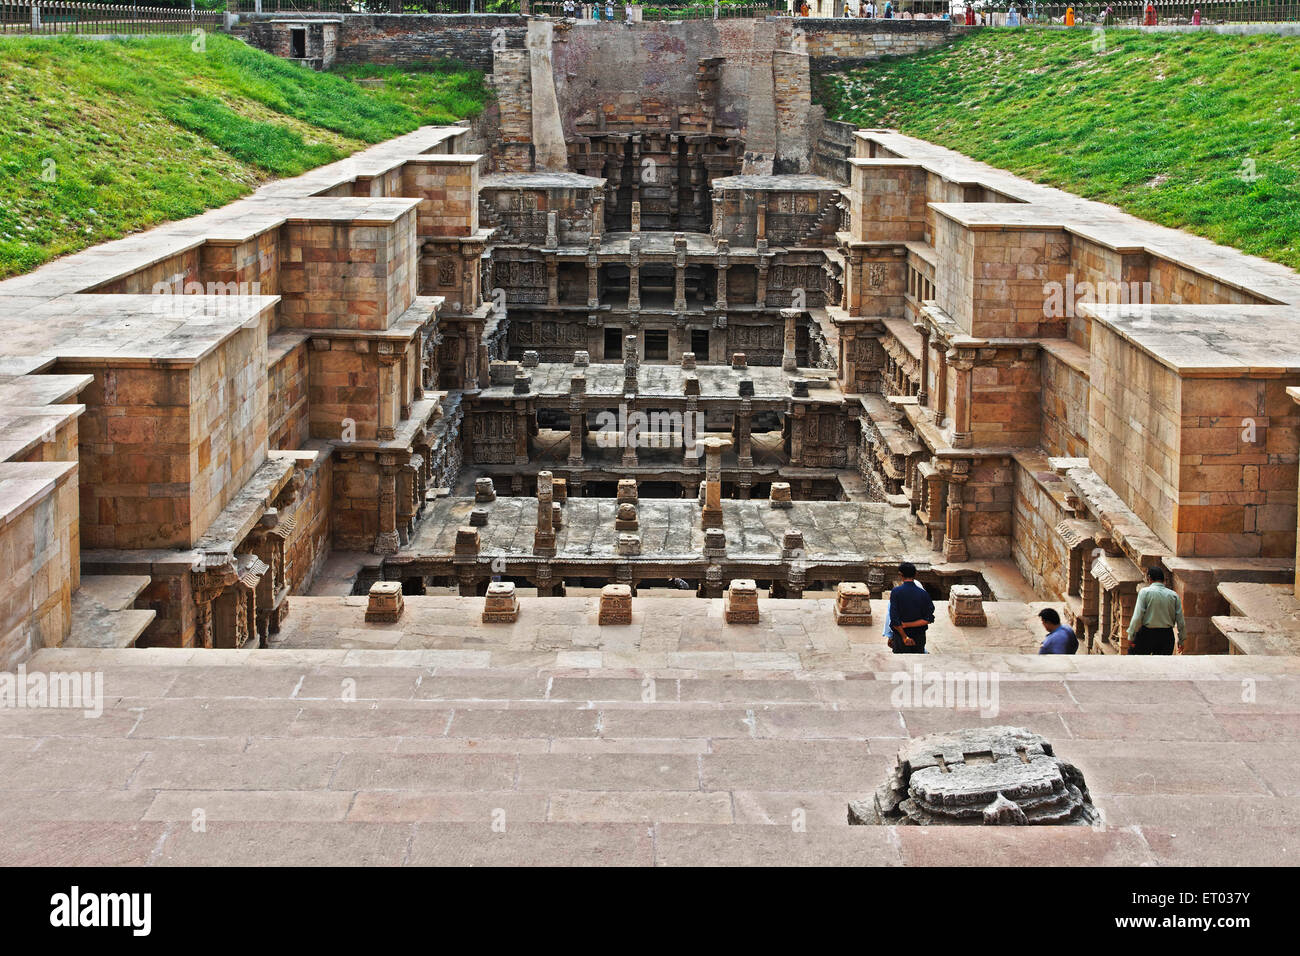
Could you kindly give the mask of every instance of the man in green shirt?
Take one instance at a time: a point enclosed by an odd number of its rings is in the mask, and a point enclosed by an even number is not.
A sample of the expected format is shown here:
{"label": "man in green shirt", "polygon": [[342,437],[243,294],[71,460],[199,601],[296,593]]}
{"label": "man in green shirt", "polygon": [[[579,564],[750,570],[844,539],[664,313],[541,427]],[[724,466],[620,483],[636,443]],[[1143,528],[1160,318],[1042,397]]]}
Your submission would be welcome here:
{"label": "man in green shirt", "polygon": [[1177,647],[1180,654],[1188,631],[1179,595],[1164,584],[1165,577],[1164,568],[1153,566],[1147,570],[1147,578],[1150,584],[1139,592],[1128,631],[1131,655],[1170,655],[1174,653],[1175,642],[1174,627],[1177,626]]}

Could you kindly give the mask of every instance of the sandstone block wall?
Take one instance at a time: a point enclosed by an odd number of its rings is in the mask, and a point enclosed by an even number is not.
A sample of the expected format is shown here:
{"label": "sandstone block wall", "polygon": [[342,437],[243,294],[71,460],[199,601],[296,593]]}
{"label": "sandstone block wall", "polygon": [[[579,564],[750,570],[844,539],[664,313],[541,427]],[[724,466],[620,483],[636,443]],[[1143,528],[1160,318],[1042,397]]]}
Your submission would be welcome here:
{"label": "sandstone block wall", "polygon": [[479,156],[434,156],[414,158],[401,166],[400,196],[420,199],[416,221],[416,233],[420,238],[470,236],[478,231]]}
{"label": "sandstone block wall", "polygon": [[1089,380],[1085,370],[1080,370],[1046,347],[1041,351],[1041,445],[1049,456],[1079,458],[1088,456]]}
{"label": "sandstone block wall", "polygon": [[1295,490],[1300,446],[1300,409],[1284,390],[1300,382],[1300,376],[1283,378],[1247,379],[1183,378],[1181,385],[1181,421],[1174,551],[1181,555],[1291,558],[1294,554],[1297,519]]}
{"label": "sandstone block wall", "polygon": [[1131,347],[1116,331],[1094,322],[1091,335],[1091,389],[1088,428],[1090,466],[1171,550],[1175,542],[1174,518],[1178,496],[1179,442],[1178,438],[1181,416],[1181,383],[1174,372],[1144,351]]}
{"label": "sandstone block wall", "polygon": [[71,621],[71,596],[80,574],[77,535],[77,467],[75,462],[46,462],[42,463],[0,463],[0,590],[0,670],[9,671],[37,648],[60,646],[69,633]]}
{"label": "sandstone block wall", "polygon": [[952,25],[948,21],[863,20],[848,18],[796,18],[792,22],[794,48],[807,52],[814,70],[849,68],[888,56],[906,55],[933,48],[948,41]]}
{"label": "sandstone block wall", "polygon": [[358,224],[348,219],[296,219],[283,226],[280,258],[281,326],[304,329],[348,329],[383,331],[410,306],[418,291],[415,203],[390,223]]}

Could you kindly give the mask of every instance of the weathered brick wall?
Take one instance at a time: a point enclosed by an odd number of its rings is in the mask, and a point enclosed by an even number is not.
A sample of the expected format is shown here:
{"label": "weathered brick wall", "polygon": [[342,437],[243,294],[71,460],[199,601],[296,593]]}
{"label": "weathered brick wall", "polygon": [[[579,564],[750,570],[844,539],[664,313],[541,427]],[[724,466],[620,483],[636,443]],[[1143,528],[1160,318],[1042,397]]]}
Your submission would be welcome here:
{"label": "weathered brick wall", "polygon": [[1171,550],[1175,543],[1174,517],[1178,502],[1179,432],[1182,406],[1180,381],[1174,372],[1100,322],[1093,323],[1091,335],[1091,389],[1088,427],[1090,464],[1096,473]]}
{"label": "weathered brick wall", "polygon": [[1036,346],[980,349],[978,361],[971,373],[971,434],[974,447],[1029,446],[1039,444],[1041,409],[1040,401],[1041,371],[1039,354]]}
{"label": "weathered brick wall", "polygon": [[286,327],[312,329],[337,328],[383,331],[412,304],[418,289],[415,205],[392,221],[358,224],[348,218],[294,219],[281,229],[280,288],[283,298],[280,307],[281,325]]}
{"label": "weathered brick wall", "polygon": [[306,338],[293,337],[290,341],[277,341],[274,337],[269,345],[272,351],[269,361],[269,413],[268,448],[277,450],[298,449],[303,448],[310,435],[308,411],[308,366],[309,344]]}
{"label": "weathered brick wall", "polygon": [[0,526],[0,670],[9,671],[38,648],[61,645],[71,629],[71,599],[79,566],[77,546],[77,466],[74,462],[0,463],[0,481],[27,492],[44,483],[50,487],[33,501],[5,514]]}
{"label": "weathered brick wall", "polygon": [[416,234],[420,237],[463,237],[475,235],[479,226],[478,214],[479,158],[470,156],[433,156],[414,159],[402,165],[400,190],[403,197],[421,199],[417,214]]}
{"label": "weathered brick wall", "polygon": [[285,578],[292,594],[304,593],[311,585],[330,552],[334,461],[331,447],[322,445],[315,448],[319,453],[315,463],[302,470],[305,481],[290,512],[294,520],[294,529],[285,543]]}
{"label": "weathered brick wall", "polygon": [[1041,409],[1042,413],[1041,444],[1048,455],[1060,457],[1088,457],[1089,380],[1087,374],[1048,349],[1041,351]]}
{"label": "weathered brick wall", "polygon": [[1149,275],[1155,303],[1176,304],[1267,304],[1267,300],[1194,271],[1179,263],[1155,256],[1150,256]]}
{"label": "weathered brick wall", "polygon": [[1300,384],[1298,376],[1266,379],[1184,378],[1181,384],[1181,423],[1178,480],[1178,505],[1175,519],[1176,553],[1187,556],[1214,557],[1225,556],[1291,558],[1295,555],[1297,454],[1300,449],[1300,408],[1285,392],[1286,387]]}
{"label": "weathered brick wall", "polygon": [[1014,488],[1014,461],[1010,457],[977,459],[972,462],[969,478],[963,490],[964,532],[970,558],[986,558],[1009,557],[1011,552]]}
{"label": "weathered brick wall", "polygon": [[309,409],[311,438],[340,440],[349,421],[355,429],[353,437],[358,440],[375,440],[378,434],[379,388],[379,369],[373,343],[366,340],[314,339],[308,354],[309,368]]}
{"label": "weathered brick wall", "polygon": [[948,41],[951,27],[949,21],[918,21],[841,18],[800,18],[793,21],[793,47],[806,51],[811,60],[813,70],[842,69],[867,63],[884,57],[910,54],[933,48]]}
{"label": "weathered brick wall", "polygon": [[1061,537],[1054,532],[1055,527],[1066,515],[1061,503],[1066,487],[1064,480],[1050,470],[1044,457],[1034,454],[1026,454],[1015,459],[1015,470],[1012,557],[1026,581],[1036,593],[1047,599],[1058,600],[1068,591],[1069,554]]}
{"label": "weathered brick wall", "polygon": [[270,316],[267,309],[252,323],[230,336],[193,368],[189,383],[189,493],[192,546],[266,458],[268,435],[268,336]]}
{"label": "weathered brick wall", "polygon": [[1023,338],[1065,336],[1067,323],[1064,314],[1047,314],[1045,288],[1050,282],[1064,285],[1069,267],[1069,242],[1061,230],[1013,229],[984,230],[968,229],[938,212],[935,248],[940,265],[936,271],[936,300],[966,332],[979,338],[1000,337]]}
{"label": "weathered brick wall", "polygon": [[814,149],[812,161],[812,172],[846,185],[850,182],[850,169],[847,160],[854,155],[854,134],[856,130],[856,124],[829,120],[822,120]]}
{"label": "weathered brick wall", "polygon": [[[527,19],[516,14],[441,15],[433,14],[371,15],[332,15],[344,21],[334,42],[336,63],[414,64],[443,59],[455,60],[487,73],[493,71],[493,43],[522,48]],[[241,30],[252,45],[280,56],[288,56],[288,29],[274,29],[264,21],[284,15],[241,14]]]}
{"label": "weathered brick wall", "polygon": [[922,239],[927,198],[925,188],[927,173],[918,166],[904,164],[875,166],[854,165],[851,170],[851,189],[853,198],[850,227],[853,238],[860,241],[906,241]]}

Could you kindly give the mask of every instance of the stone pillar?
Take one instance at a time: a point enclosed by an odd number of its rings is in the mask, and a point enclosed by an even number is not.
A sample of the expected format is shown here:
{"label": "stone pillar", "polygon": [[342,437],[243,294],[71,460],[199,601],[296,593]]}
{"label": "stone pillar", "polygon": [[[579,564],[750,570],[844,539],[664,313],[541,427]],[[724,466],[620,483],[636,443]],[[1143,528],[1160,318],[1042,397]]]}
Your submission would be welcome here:
{"label": "stone pillar", "polygon": [[711,437],[703,440],[705,448],[705,500],[702,512],[702,528],[722,528],[723,518],[721,504],[721,461],[722,451],[733,444],[729,439]]}
{"label": "stone pillar", "polygon": [[397,529],[397,468],[395,456],[390,455],[380,455],[378,461],[380,470],[379,490],[378,530],[373,551],[378,554],[396,553],[401,545]]}
{"label": "stone pillar", "polygon": [[962,510],[963,486],[968,477],[967,470],[969,466],[967,462],[954,462],[953,470],[948,479],[948,505],[946,519],[944,551],[947,562],[962,562],[968,560],[968,552],[962,529]]}
{"label": "stone pillar", "polygon": [[626,419],[624,423],[621,463],[624,467],[635,467],[639,464],[637,446],[640,439],[639,434],[636,428],[637,418],[635,414],[635,404],[632,395],[625,395],[624,407],[627,412]]}
{"label": "stone pillar", "polygon": [[687,308],[686,295],[686,279],[687,241],[684,233],[676,233],[673,240],[674,252],[675,282],[673,310],[678,313],[685,312]]}
{"label": "stone pillar", "polygon": [[631,233],[640,233],[641,229],[641,205],[640,201],[632,201],[630,209]]}
{"label": "stone pillar", "polygon": [[[699,410],[700,384],[698,377],[692,374],[684,379],[684,392],[686,399],[686,406],[684,414],[683,429],[684,466],[692,468],[697,467],[700,454],[700,433],[703,429],[703,418]],[[687,497],[692,496],[688,492]]]}
{"label": "stone pillar", "polygon": [[633,236],[630,241],[629,268],[629,291],[628,308],[632,311],[640,310],[639,279],[641,241],[639,234]]}
{"label": "stone pillar", "polygon": [[752,446],[751,442],[752,420],[752,402],[746,398],[740,402],[740,407],[736,417],[736,445],[738,453],[738,464],[741,470],[749,470],[753,468]]}
{"label": "stone pillar", "polygon": [[764,308],[766,304],[768,280],[770,267],[768,258],[765,256],[759,259],[757,267],[757,281],[756,304],[759,308]]}
{"label": "stone pillar", "polygon": [[568,462],[569,468],[579,468],[583,467],[584,444],[586,433],[586,425],[585,410],[583,398],[586,391],[586,375],[575,375],[571,379],[569,402],[570,424],[570,440]]}
{"label": "stone pillar", "polygon": [[949,364],[953,372],[953,383],[954,415],[952,439],[952,448],[969,448],[972,442],[971,407],[972,373],[975,363],[976,352],[973,348],[954,348],[948,354]]}
{"label": "stone pillar", "polygon": [[936,343],[937,364],[935,382],[936,391],[934,407],[936,425],[943,426],[946,418],[946,412],[948,392],[948,378],[947,349],[940,343]]}
{"label": "stone pillar", "polygon": [[547,272],[547,301],[549,306],[553,307],[558,306],[559,302],[558,297],[558,265],[557,260],[553,257],[548,257],[546,262]]}
{"label": "stone pillar", "polygon": [[537,474],[537,526],[535,534],[533,551],[536,555],[550,557],[556,553],[556,540],[553,525],[553,495],[552,472],[542,471]]}
{"label": "stone pillar", "polygon": [[400,419],[401,396],[400,391],[400,372],[399,367],[405,354],[396,350],[396,346],[391,342],[382,341],[377,343],[379,405],[378,410],[377,437],[379,441],[391,441],[395,438],[396,426]]}
{"label": "stone pillar", "polygon": [[600,262],[599,255],[600,241],[598,236],[594,235],[590,238],[587,258],[588,278],[588,308],[595,308],[599,306],[598,283],[599,268]]}
{"label": "stone pillar", "polygon": [[637,394],[638,388],[637,374],[639,366],[638,343],[638,337],[634,334],[625,335],[624,348],[624,394],[629,396]]}
{"label": "stone pillar", "polygon": [[782,309],[780,313],[784,322],[784,336],[782,360],[782,368],[786,371],[797,371],[796,347],[797,327],[797,321],[800,315],[800,310],[794,309]]}
{"label": "stone pillar", "polygon": [[756,224],[756,240],[766,240],[766,227],[767,195],[766,191],[756,191],[755,198]]}
{"label": "stone pillar", "polygon": [[727,275],[729,266],[725,264],[725,256],[723,256],[717,267],[717,278],[715,307],[720,311],[725,311],[727,308]]}
{"label": "stone pillar", "polygon": [[914,324],[914,328],[920,333],[921,341],[920,380],[917,396],[919,405],[923,408],[928,405],[929,393],[930,350],[929,346],[930,332],[928,324],[923,321],[919,321]]}
{"label": "stone pillar", "polygon": [[516,402],[515,439],[515,464],[529,464],[529,445],[530,419],[526,402]]}

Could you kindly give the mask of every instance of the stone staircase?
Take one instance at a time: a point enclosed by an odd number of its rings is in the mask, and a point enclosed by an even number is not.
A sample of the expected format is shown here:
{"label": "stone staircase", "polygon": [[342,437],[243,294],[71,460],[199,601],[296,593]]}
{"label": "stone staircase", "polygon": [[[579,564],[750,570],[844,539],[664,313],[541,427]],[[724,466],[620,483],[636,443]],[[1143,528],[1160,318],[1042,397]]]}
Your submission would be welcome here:
{"label": "stone staircase", "polygon": [[[792,667],[740,652],[697,653],[668,667],[650,652],[575,646],[570,634],[550,648],[484,648],[481,630],[447,634],[440,649],[308,650],[65,649],[40,651],[27,670],[92,671],[103,674],[104,714],[91,720],[78,711],[0,708],[0,864],[844,864],[1138,864],[1236,861],[1294,863],[1300,775],[1292,758],[1300,730],[1300,668],[1294,658],[1074,658],[968,653],[899,660],[872,647],[850,673],[810,652]],[[1104,819],[1098,827],[849,827],[847,801],[871,795],[908,737],[989,722],[1021,726],[1042,735],[1082,770]],[[916,665],[931,673],[998,673],[997,714],[935,705],[904,694]],[[1242,702],[1242,680],[1254,682],[1253,700]]]}

